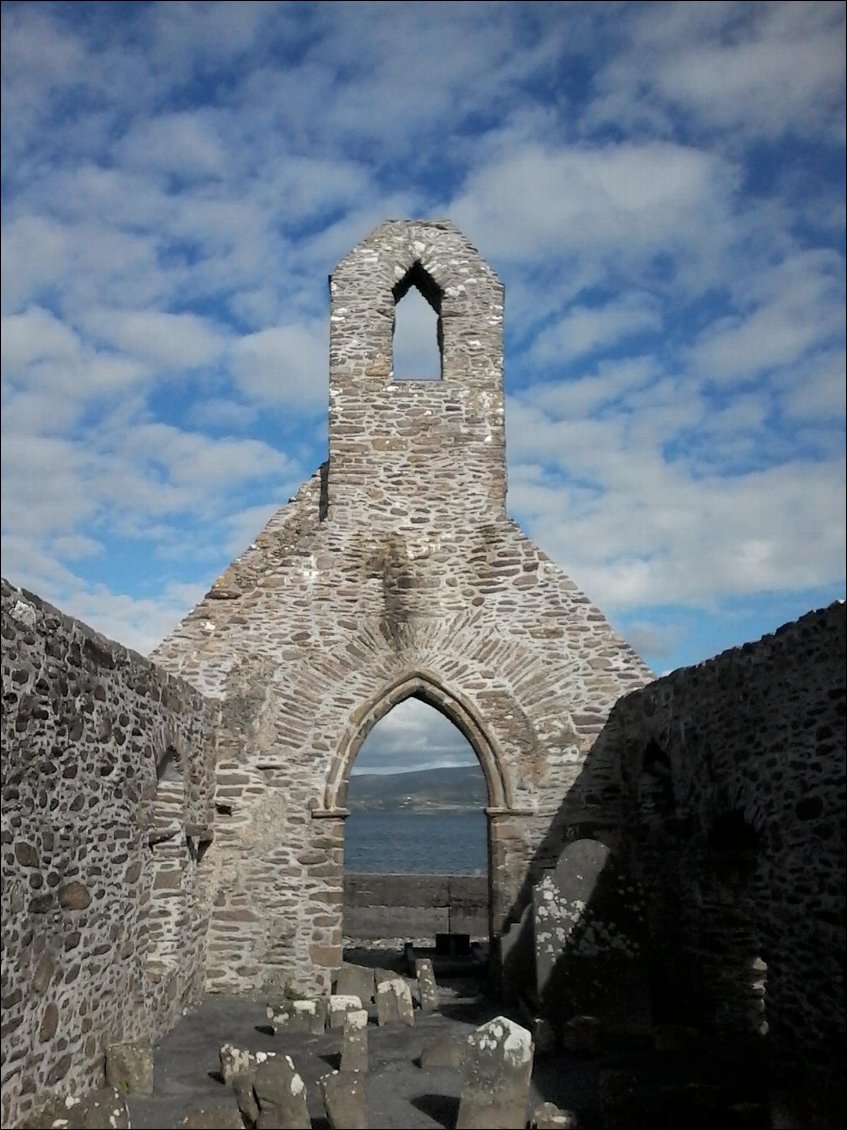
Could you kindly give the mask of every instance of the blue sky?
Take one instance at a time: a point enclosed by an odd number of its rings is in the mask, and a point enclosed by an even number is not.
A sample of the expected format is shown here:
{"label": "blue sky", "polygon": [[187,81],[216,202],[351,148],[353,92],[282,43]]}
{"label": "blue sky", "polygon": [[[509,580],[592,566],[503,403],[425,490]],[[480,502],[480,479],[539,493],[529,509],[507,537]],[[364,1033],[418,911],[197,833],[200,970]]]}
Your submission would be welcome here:
{"label": "blue sky", "polygon": [[[844,10],[842,3],[396,3],[3,3],[3,574],[123,642],[147,652],[170,630],[326,455],[328,273],[383,218],[451,217],[506,282],[506,371],[510,512],[593,599],[657,672],[698,661],[844,596]],[[434,327],[410,304],[409,353],[432,341]]]}

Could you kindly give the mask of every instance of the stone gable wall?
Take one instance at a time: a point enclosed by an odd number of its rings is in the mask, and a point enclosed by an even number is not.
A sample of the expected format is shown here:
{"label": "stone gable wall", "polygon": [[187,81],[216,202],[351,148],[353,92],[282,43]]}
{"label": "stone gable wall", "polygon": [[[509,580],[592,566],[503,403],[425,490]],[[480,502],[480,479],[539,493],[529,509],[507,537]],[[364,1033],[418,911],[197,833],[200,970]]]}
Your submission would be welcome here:
{"label": "stone gable wall", "polygon": [[[104,1049],[110,1042],[158,1038],[202,992],[207,920],[198,860],[213,831],[213,744],[218,708],[189,685],[3,580],[2,884],[3,1126],[11,1125],[32,1108],[38,1095],[86,1090],[102,1082]],[[173,780],[157,781],[157,771],[171,750]]]}
{"label": "stone gable wall", "polygon": [[[212,989],[241,992],[275,980],[322,988],[341,955],[344,799],[349,771],[368,730],[390,708],[411,695],[425,699],[455,722],[475,747],[488,783],[494,940],[520,903],[550,821],[616,699],[653,676],[585,595],[523,534],[505,512],[501,283],[471,245],[447,222],[384,223],[343,260],[331,279],[329,460],[214,585],[205,599],[154,653],[156,661],[223,701],[218,773],[219,835],[210,853],[219,903],[211,924],[208,983]],[[439,310],[443,345],[441,381],[392,380],[391,338],[396,293],[416,281]]]}

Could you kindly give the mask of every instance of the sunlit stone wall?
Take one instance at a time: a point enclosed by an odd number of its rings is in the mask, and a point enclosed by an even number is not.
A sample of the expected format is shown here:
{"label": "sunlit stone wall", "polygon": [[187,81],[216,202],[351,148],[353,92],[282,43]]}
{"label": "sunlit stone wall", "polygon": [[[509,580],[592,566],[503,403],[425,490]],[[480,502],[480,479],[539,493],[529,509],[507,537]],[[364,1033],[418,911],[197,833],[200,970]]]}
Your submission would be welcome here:
{"label": "sunlit stone wall", "polygon": [[[209,947],[208,985],[217,990],[247,990],[278,981],[325,988],[341,956],[344,802],[349,769],[369,728],[394,704],[413,694],[433,704],[457,724],[476,750],[487,781],[494,941],[521,903],[528,874],[556,852],[549,824],[616,699],[652,678],[646,667],[584,594],[524,535],[506,513],[503,375],[503,289],[498,277],[450,222],[386,222],[342,260],[331,278],[329,461],[272,520],[154,655],[157,661],[223,702],[223,727],[218,774],[219,833],[210,852],[216,892]],[[394,380],[392,348],[395,303],[414,285],[434,307],[443,360],[441,380]]]}
{"label": "sunlit stone wall", "polygon": [[[105,1046],[114,1041],[158,1038],[202,992],[207,921],[199,859],[210,837],[213,814],[213,741],[218,709],[192,687],[31,595],[3,582],[2,869],[3,1126],[12,1125],[47,1094],[83,1091],[102,1083]],[[169,761],[168,781],[159,781],[159,770]]]}

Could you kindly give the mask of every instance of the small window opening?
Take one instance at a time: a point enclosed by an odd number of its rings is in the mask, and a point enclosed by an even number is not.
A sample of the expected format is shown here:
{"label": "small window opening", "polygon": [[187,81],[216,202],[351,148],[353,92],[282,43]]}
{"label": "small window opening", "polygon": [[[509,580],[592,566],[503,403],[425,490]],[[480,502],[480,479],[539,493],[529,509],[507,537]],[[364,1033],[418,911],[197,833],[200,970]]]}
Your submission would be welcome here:
{"label": "small window opening", "polygon": [[441,318],[441,291],[420,264],[416,263],[401,281],[393,289],[395,304],[395,320],[393,346],[393,380],[441,380],[443,373],[442,327]]}
{"label": "small window opening", "polygon": [[747,883],[756,869],[760,847],[759,837],[755,829],[748,823],[740,812],[732,811],[718,817],[712,825],[706,844],[708,865],[714,878],[724,884]]}
{"label": "small window opening", "polygon": [[672,773],[670,763],[666,754],[655,742],[651,742],[644,752],[642,760],[642,769],[639,787],[642,819],[649,823],[666,821],[673,816],[675,807],[674,802]]}

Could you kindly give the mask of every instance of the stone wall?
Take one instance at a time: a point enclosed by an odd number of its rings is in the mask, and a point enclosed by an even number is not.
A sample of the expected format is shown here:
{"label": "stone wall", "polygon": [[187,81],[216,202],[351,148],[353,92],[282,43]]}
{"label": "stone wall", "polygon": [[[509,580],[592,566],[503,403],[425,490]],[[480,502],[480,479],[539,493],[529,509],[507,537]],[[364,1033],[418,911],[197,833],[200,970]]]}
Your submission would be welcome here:
{"label": "stone wall", "polygon": [[487,939],[489,935],[489,895],[487,878],[481,876],[421,874],[347,874],[344,878],[344,906],[343,935],[352,945],[386,939],[398,939],[402,941],[426,940],[432,945],[438,932],[468,934],[474,939]]}
{"label": "stone wall", "polygon": [[[209,853],[217,896],[210,934],[208,984],[215,991],[247,991],[275,981],[325,989],[341,955],[345,792],[350,769],[369,729],[392,707],[411,695],[429,702],[454,722],[474,746],[487,781],[493,940],[518,910],[548,827],[616,699],[653,676],[592,603],[506,516],[502,334],[504,289],[492,270],[450,222],[384,223],[344,259],[332,276],[329,458],[155,653],[156,661],[222,701],[223,723],[218,771],[219,834]],[[395,304],[409,286],[417,286],[438,312],[442,350],[442,380],[393,380],[392,340]]]}
{"label": "stone wall", "polygon": [[[845,605],[840,602],[785,626],[756,643],[747,644],[694,667],[679,670],[619,701],[560,814],[574,840],[588,836],[611,847],[611,859],[630,880],[618,885],[618,903],[637,900],[647,937],[648,991],[653,1020],[691,1023],[737,1036],[766,1037],[778,1081],[820,1101],[843,1088],[844,1029],[845,791]],[[566,979],[548,994],[547,1007],[553,1014],[567,1012],[571,1002],[561,991]],[[559,966],[566,971],[570,955],[562,953]],[[827,1120],[791,1124],[835,1125]]]}
{"label": "stone wall", "polygon": [[3,691],[2,767],[3,771],[2,866],[3,1126],[13,1125],[43,1094],[88,1089],[101,1083],[105,1045],[115,1041],[158,1038],[198,997],[202,989],[207,915],[197,863],[213,832],[213,739],[218,709],[187,684],[4,580],[2,587]]}

